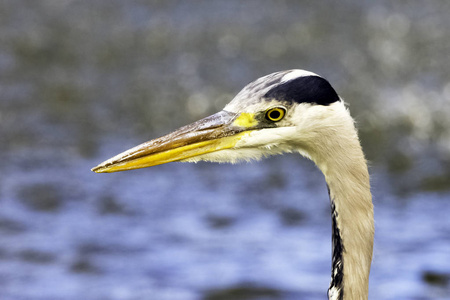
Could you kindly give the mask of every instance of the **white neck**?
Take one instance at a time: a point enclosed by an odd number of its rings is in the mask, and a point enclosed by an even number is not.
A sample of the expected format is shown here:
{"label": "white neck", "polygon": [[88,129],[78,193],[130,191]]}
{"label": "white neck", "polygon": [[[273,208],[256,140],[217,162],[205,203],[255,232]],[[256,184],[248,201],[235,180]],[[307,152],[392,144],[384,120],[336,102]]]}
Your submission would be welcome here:
{"label": "white neck", "polygon": [[367,166],[357,135],[353,122],[347,110],[342,111],[338,107],[339,112],[336,119],[332,120],[333,126],[324,126],[317,132],[321,138],[306,149],[306,154],[311,157],[324,174],[328,185],[332,209],[333,244],[332,278],[328,294],[330,300],[368,300],[368,286],[373,247],[374,230],[373,207]]}
{"label": "white neck", "polygon": [[[368,299],[368,290],[369,276],[372,257],[374,232],[373,209],[368,172],[364,157],[360,156],[350,160],[346,163],[333,166],[329,165],[325,174],[326,181],[328,185],[332,210],[333,236],[333,255],[332,278],[329,294],[329,299],[344,299],[361,300]],[[337,273],[343,271],[342,275]]]}

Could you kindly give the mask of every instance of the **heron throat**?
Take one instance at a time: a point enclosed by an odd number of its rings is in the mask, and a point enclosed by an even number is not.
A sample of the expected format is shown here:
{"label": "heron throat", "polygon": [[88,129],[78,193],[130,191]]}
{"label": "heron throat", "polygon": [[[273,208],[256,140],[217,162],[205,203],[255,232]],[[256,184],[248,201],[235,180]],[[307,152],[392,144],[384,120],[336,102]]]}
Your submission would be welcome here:
{"label": "heron throat", "polygon": [[311,157],[322,171],[328,186],[331,207],[332,229],[332,256],[331,279],[328,295],[330,300],[368,300],[368,287],[373,248],[374,230],[373,208],[368,168],[352,121],[338,135],[328,136],[327,142],[322,143],[322,147],[311,153]]}
{"label": "heron throat", "polygon": [[373,251],[374,227],[373,208],[368,168],[353,120],[343,104],[339,103],[328,107],[330,111],[320,122],[307,123],[311,126],[303,126],[299,134],[299,141],[302,146],[300,154],[312,159],[324,175],[328,188],[331,207],[332,231],[332,255],[331,280],[328,294],[329,300],[368,300],[369,276]]}

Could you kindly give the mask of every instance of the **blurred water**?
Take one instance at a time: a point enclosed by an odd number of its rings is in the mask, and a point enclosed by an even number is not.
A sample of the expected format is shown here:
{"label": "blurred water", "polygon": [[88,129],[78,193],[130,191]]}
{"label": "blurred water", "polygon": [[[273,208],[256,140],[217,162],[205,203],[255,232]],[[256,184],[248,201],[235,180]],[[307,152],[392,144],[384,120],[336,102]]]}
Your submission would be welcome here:
{"label": "blurred water", "polygon": [[361,131],[364,148],[371,161],[376,223],[376,241],[370,291],[370,299],[447,299],[450,291],[450,221],[448,217],[450,181],[450,90],[448,50],[450,45],[449,26],[450,1],[407,2],[311,1],[280,1],[262,4],[256,1],[193,1],[181,4],[174,1],[97,1],[84,2],[68,1],[2,1],[0,8],[0,299],[184,299],[325,299],[330,275],[331,238],[328,196],[322,174],[310,163],[292,154],[252,164],[232,165],[200,164],[173,164],[119,174],[98,175],[89,171],[95,164],[145,140],[221,109],[247,82],[276,70],[302,67],[327,76],[349,105]]}
{"label": "blurred water", "polygon": [[[42,168],[19,171],[12,166],[3,172],[10,175],[2,180],[2,191],[0,271],[2,299],[315,299],[324,299],[329,280],[330,258],[330,223],[327,193],[322,176],[310,163],[303,162],[295,156],[272,158],[261,163],[236,165],[175,164],[121,174],[97,175],[86,171],[94,161],[77,161],[63,168],[47,166],[44,179]],[[446,282],[450,267],[450,221],[447,214],[450,205],[447,197],[439,194],[419,194],[408,199],[394,199],[380,190],[379,181],[374,181],[377,228],[375,254],[371,279],[371,299],[445,299],[450,291]],[[267,295],[257,298],[213,298],[214,292],[234,288],[248,289],[257,295],[263,287]],[[431,285],[423,280],[429,274],[443,275],[444,284]]]}

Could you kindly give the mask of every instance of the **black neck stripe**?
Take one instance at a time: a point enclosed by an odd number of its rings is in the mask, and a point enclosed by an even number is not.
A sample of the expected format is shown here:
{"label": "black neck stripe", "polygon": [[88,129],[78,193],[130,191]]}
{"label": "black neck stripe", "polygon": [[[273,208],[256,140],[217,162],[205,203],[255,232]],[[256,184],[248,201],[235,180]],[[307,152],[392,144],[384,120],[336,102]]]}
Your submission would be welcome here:
{"label": "black neck stripe", "polygon": [[[342,240],[340,235],[340,231],[337,222],[337,218],[338,214],[335,206],[334,199],[332,199],[330,194],[331,205],[332,227],[332,264],[331,281],[329,291],[334,287],[339,293],[337,300],[342,300],[344,291],[343,290],[343,277],[344,275],[343,270],[344,266],[343,257],[343,252],[345,251]],[[330,195],[329,186],[328,191]]]}

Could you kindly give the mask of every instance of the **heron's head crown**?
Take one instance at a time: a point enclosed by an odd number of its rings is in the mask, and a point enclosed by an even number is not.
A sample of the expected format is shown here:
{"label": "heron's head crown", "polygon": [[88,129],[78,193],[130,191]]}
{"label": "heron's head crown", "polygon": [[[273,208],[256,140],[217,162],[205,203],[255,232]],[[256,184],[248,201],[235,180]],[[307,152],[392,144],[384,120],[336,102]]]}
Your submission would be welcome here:
{"label": "heron's head crown", "polygon": [[235,112],[240,112],[245,110],[250,107],[256,106],[260,106],[265,103],[268,104],[274,101],[278,102],[287,106],[304,103],[322,105],[328,105],[340,100],[339,96],[329,82],[321,76],[311,72],[303,70],[296,69],[286,71],[276,72],[260,78],[254,81],[243,88],[225,108],[225,110]]}

